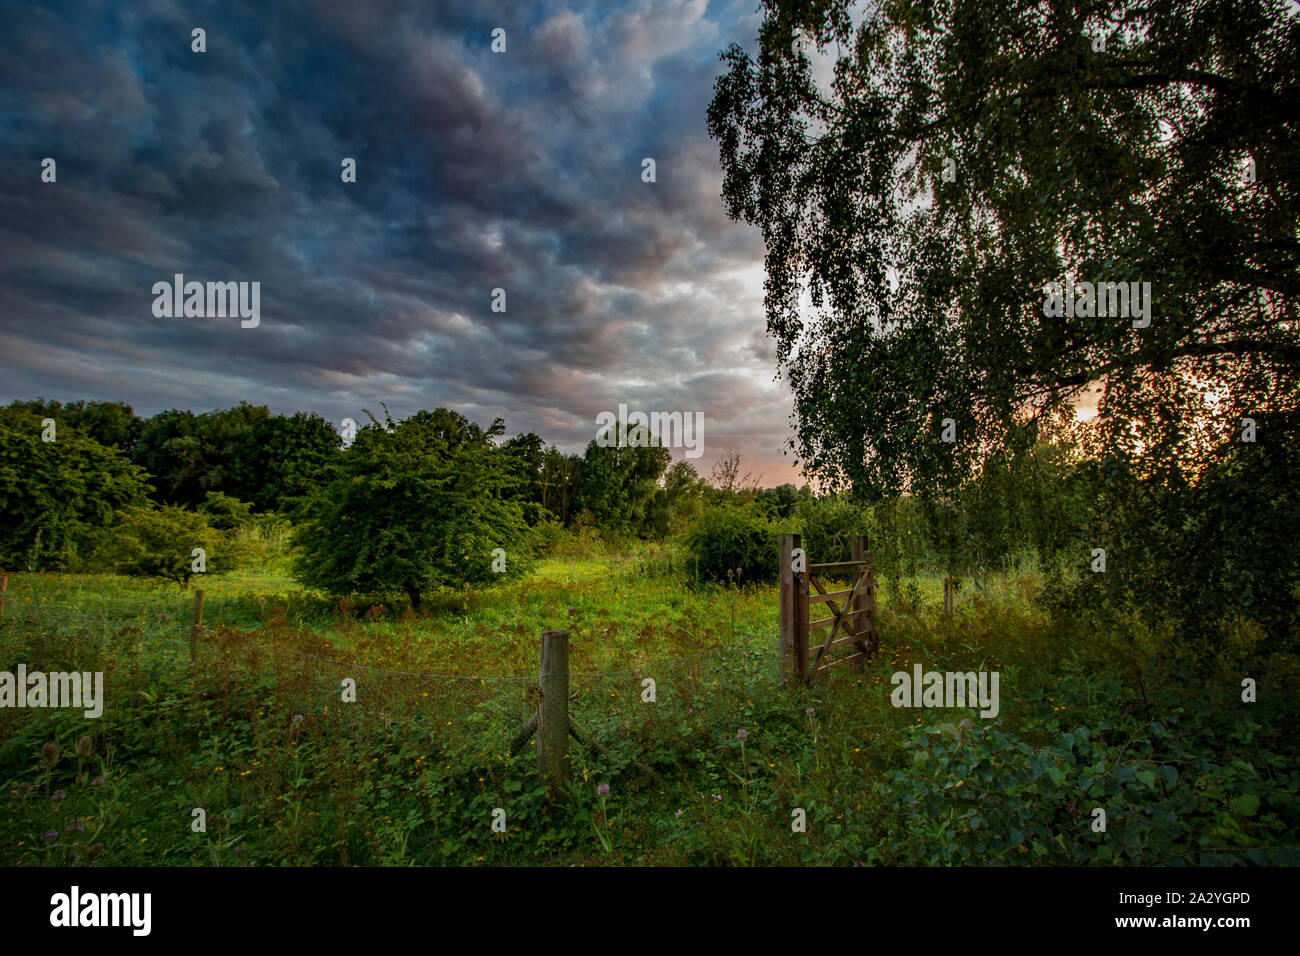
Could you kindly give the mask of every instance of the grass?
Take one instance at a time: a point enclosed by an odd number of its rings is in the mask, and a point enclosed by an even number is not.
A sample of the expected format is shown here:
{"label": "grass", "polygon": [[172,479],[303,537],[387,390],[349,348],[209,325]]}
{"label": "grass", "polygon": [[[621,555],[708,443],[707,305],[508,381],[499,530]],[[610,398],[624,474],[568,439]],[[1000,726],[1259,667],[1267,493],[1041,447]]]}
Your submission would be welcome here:
{"label": "grass", "polygon": [[[1040,583],[1033,574],[998,577],[980,594],[961,594],[953,620],[941,617],[939,576],[924,576],[911,588],[881,588],[880,651],[864,671],[840,670],[809,690],[781,691],[776,667],[777,599],[775,586],[689,588],[671,548],[633,555],[547,558],[519,585],[435,596],[423,611],[329,601],[295,587],[280,560],[255,571],[204,579],[206,628],[194,663],[188,654],[190,592],[108,575],[11,574],[0,632],[0,669],[103,671],[106,683],[104,716],[90,721],[77,710],[0,709],[0,796],[11,808],[0,816],[0,864],[188,865],[818,864],[939,862],[939,851],[918,860],[917,756],[964,716],[979,726],[977,714],[898,709],[890,705],[890,675],[919,661],[929,670],[999,670],[1003,696],[998,731],[1039,750],[1079,723],[1123,725],[1141,709],[1121,643],[1082,642],[1034,602]],[[570,630],[573,719],[605,747],[594,753],[574,744],[572,792],[548,802],[537,785],[534,744],[511,756],[506,745],[534,707],[539,633],[556,627]],[[1295,816],[1280,802],[1280,828],[1262,820],[1271,804],[1219,814],[1232,794],[1184,812],[1211,827],[1234,821],[1243,844],[1294,844]],[[958,828],[946,839],[976,850],[975,863],[1017,851],[1000,843],[985,847]],[[1256,762],[1268,769],[1294,755],[1290,740],[1279,735]],[[1174,840],[1170,858],[1197,862],[1191,836]],[[1043,800],[1050,824],[1054,795],[1017,793],[1018,802]],[[356,681],[356,702],[342,700],[345,677]],[[61,750],[53,765],[40,752],[51,741]],[[90,737],[90,756],[74,756],[81,736]],[[798,809],[807,816],[806,833],[791,829]],[[1232,759],[1259,745],[1242,741]]]}

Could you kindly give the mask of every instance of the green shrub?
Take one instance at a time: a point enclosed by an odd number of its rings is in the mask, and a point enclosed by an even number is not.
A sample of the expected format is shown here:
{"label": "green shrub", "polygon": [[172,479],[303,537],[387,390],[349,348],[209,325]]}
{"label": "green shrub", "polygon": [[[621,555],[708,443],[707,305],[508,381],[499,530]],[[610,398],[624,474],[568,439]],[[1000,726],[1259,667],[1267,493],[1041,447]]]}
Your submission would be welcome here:
{"label": "green shrub", "polygon": [[778,575],[779,553],[779,533],[754,506],[724,504],[709,508],[701,513],[686,536],[686,549],[693,570],[699,580],[723,582],[734,580],[737,569],[741,583],[775,580]]}
{"label": "green shrub", "polygon": [[812,563],[825,563],[850,560],[853,537],[869,534],[869,510],[845,499],[828,497],[812,501],[800,502],[795,511],[794,523],[802,538],[802,545]]}
{"label": "green shrub", "polygon": [[239,563],[235,549],[225,549],[223,536],[209,525],[204,515],[172,504],[156,508],[132,508],[119,512],[119,522],[105,538],[96,555],[97,560],[122,574],[159,577],[186,587],[194,572],[194,549],[204,549],[206,572],[235,570]]}
{"label": "green shrub", "polygon": [[198,505],[197,511],[204,515],[213,528],[223,531],[227,531],[254,524],[255,520],[251,505],[236,498],[220,492],[209,491],[203,504]]}

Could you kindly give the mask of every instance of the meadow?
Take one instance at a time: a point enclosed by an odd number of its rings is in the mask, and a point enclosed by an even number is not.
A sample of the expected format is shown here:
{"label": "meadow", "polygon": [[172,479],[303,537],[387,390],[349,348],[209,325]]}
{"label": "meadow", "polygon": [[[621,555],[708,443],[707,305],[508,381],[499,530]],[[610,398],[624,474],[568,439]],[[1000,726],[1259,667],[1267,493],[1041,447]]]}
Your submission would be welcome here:
{"label": "meadow", "polygon": [[[1276,691],[1290,676],[1262,674],[1259,702],[1245,706],[1231,674],[1189,696],[1134,631],[1108,638],[1081,615],[1056,613],[1042,598],[1044,578],[1032,567],[988,578],[981,589],[962,591],[952,619],[943,617],[938,575],[883,583],[878,616],[881,647],[864,670],[839,669],[810,688],[782,689],[777,662],[777,592],[772,585],[699,586],[673,544],[654,544],[615,554],[589,547],[556,548],[513,585],[439,592],[420,610],[328,600],[293,583],[283,554],[240,573],[195,577],[205,592],[204,628],[189,659],[191,590],[119,576],[11,572],[0,627],[0,667],[104,672],[104,716],[87,720],[79,710],[0,709],[0,865],[564,865],[1233,864],[1297,862],[1295,694]],[[571,743],[572,787],[562,800],[548,801],[537,781],[535,741],[511,755],[508,743],[534,709],[539,633],[561,627],[571,632],[571,714],[601,749]],[[935,670],[996,670],[1001,676],[1001,713],[987,721],[974,710],[914,710],[890,706],[890,675],[918,663]],[[356,680],[356,702],[342,701],[341,681]],[[655,680],[655,701],[643,700],[645,677]],[[806,832],[791,827],[798,809],[807,817]]]}

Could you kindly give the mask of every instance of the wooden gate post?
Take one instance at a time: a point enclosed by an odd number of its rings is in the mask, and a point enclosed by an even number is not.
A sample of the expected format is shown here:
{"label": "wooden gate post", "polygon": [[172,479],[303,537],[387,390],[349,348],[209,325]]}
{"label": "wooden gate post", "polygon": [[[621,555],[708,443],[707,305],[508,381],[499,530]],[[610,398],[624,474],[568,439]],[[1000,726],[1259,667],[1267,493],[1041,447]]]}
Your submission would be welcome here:
{"label": "wooden gate post", "polygon": [[195,589],[192,623],[190,639],[190,656],[192,663],[196,658],[197,644],[202,626],[202,621],[204,594],[203,589]]}
{"label": "wooden gate post", "polygon": [[[806,683],[808,678],[809,635],[808,620],[808,571],[796,574],[793,569],[793,552],[801,546],[801,535],[797,534],[781,534],[779,599],[780,605],[780,658],[784,686],[790,687],[792,677],[800,683]],[[805,570],[808,566],[806,554],[804,560]]]}
{"label": "wooden gate post", "polygon": [[[874,631],[874,614],[875,610],[873,568],[857,567],[852,578],[851,587],[859,588],[859,578],[867,578],[848,611],[855,614],[850,632],[862,638],[853,644],[863,656],[858,668],[865,668],[866,660],[873,651],[876,638]],[[859,535],[854,537],[851,543],[851,559],[855,562],[872,561],[872,554],[867,550],[868,538],[864,535]]]}
{"label": "wooden gate post", "polygon": [[806,684],[810,681],[809,666],[810,634],[809,571],[794,576],[794,613],[795,657],[801,682]]}
{"label": "wooden gate post", "polygon": [[538,768],[540,778],[547,787],[551,799],[558,799],[569,776],[568,740],[569,736],[568,692],[569,665],[568,630],[544,631],[541,640],[539,678],[540,698],[538,728]]}
{"label": "wooden gate post", "polygon": [[793,550],[799,546],[800,536],[796,534],[782,534],[780,538],[779,567],[779,636],[778,659],[783,687],[789,687],[794,666],[794,576],[792,568]]}

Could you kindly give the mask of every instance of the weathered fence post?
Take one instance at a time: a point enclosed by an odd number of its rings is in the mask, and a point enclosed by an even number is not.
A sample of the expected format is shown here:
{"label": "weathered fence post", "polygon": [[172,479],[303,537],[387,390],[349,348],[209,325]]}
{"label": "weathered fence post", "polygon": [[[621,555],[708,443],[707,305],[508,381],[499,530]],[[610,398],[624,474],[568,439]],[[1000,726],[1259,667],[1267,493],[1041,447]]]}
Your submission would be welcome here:
{"label": "weathered fence post", "polygon": [[[860,589],[848,611],[854,614],[850,633],[861,636],[860,640],[854,642],[856,648],[863,656],[859,664],[860,669],[865,668],[866,660],[870,654],[875,641],[875,634],[871,632],[875,615],[873,568],[856,567],[852,577],[851,588]],[[854,562],[871,561],[871,556],[867,549],[868,538],[864,535],[859,535],[854,537],[851,543],[851,558]],[[860,587],[859,582],[862,577],[868,578]]]}
{"label": "weathered fence post", "polygon": [[568,648],[569,630],[543,631],[541,641],[539,677],[538,762],[539,776],[546,786],[552,799],[558,798],[569,776],[569,762],[568,747],[569,729],[568,700],[569,657]]}
{"label": "weathered fence post", "polygon": [[784,533],[781,537],[779,602],[780,608],[780,660],[784,686],[790,686],[792,676],[800,683],[808,680],[808,589],[807,556],[804,557],[805,572],[797,573],[793,570],[793,552],[801,547],[801,535]]}
{"label": "weathered fence post", "polygon": [[946,575],[943,581],[944,614],[945,618],[952,618],[953,614],[953,587],[951,575]]}
{"label": "weathered fence post", "polygon": [[[810,570],[794,575],[794,591],[793,598],[794,620],[793,624],[795,648],[795,659],[799,680],[806,685],[809,681],[810,623],[809,603],[810,589]],[[811,563],[805,553],[805,566],[810,569]]]}
{"label": "weathered fence post", "polygon": [[794,626],[794,601],[795,585],[792,564],[794,548],[799,547],[800,535],[783,533],[780,537],[779,570],[779,638],[778,661],[781,672],[783,686],[790,686],[790,679],[794,666],[795,631]]}
{"label": "weathered fence post", "polygon": [[202,621],[204,594],[203,589],[196,589],[194,597],[192,624],[190,639],[190,652],[191,662],[196,659],[197,644],[202,626]]}
{"label": "weathered fence post", "polygon": [[3,613],[5,598],[5,593],[7,589],[7,581],[8,577],[7,573],[0,573],[0,617],[2,617]]}

